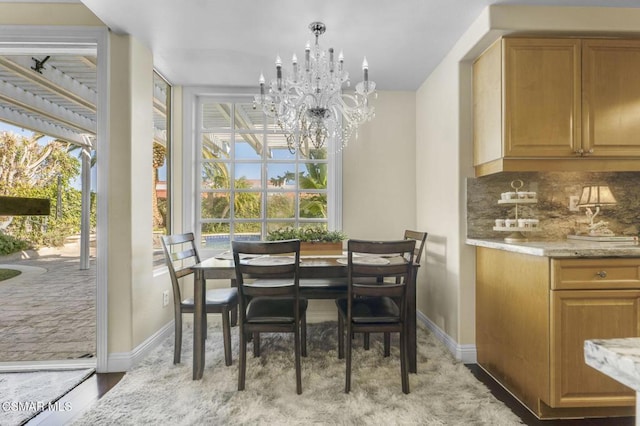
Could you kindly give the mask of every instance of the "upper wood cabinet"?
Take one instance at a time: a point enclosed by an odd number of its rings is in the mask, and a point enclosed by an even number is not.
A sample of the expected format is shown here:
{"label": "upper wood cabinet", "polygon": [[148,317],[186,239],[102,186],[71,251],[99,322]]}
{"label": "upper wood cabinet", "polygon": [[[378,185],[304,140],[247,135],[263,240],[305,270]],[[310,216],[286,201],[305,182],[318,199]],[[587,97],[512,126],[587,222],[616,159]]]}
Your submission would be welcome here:
{"label": "upper wood cabinet", "polygon": [[640,151],[640,40],[602,40],[590,39],[582,41],[582,93],[583,139],[584,149],[598,156],[638,156]]}
{"label": "upper wood cabinet", "polygon": [[640,171],[640,89],[640,79],[637,72],[640,67],[640,40],[557,38],[506,38],[498,41],[475,61],[473,67],[474,129],[474,162],[477,176],[503,171],[550,171],[554,170],[593,171]]}

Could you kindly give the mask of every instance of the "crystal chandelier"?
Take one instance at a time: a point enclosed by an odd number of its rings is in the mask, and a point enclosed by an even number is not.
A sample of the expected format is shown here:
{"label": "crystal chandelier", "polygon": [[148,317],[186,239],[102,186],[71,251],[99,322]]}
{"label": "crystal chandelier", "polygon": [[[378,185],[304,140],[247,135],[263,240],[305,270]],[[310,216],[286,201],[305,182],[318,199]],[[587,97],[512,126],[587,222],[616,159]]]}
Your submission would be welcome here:
{"label": "crystal chandelier", "polygon": [[343,93],[343,89],[350,86],[349,74],[344,68],[344,56],[340,51],[336,62],[333,48],[329,48],[327,53],[318,44],[319,36],[325,32],[326,26],[320,22],[313,22],[308,27],[315,36],[315,44],[313,48],[308,42],[305,48],[304,62],[299,64],[295,53],[292,58],[291,69],[284,74],[280,57],[276,57],[276,78],[272,79],[266,91],[264,75],[259,75],[260,94],[255,96],[254,108],[260,105],[267,116],[274,119],[276,126],[285,133],[288,148],[292,153],[300,149],[319,149],[324,147],[328,139],[334,139],[337,152],[345,147],[353,132],[363,123],[372,119],[374,115],[374,108],[369,105],[369,95],[376,97],[374,82],[368,79],[368,64],[365,57],[362,65],[363,73],[363,80],[357,84],[353,92]]}

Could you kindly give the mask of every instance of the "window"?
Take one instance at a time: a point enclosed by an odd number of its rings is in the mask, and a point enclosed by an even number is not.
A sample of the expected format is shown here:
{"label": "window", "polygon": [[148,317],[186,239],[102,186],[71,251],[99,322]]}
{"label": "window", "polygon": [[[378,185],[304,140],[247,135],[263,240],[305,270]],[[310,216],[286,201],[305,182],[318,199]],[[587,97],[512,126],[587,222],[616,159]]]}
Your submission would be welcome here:
{"label": "window", "polygon": [[164,266],[164,256],[160,236],[168,234],[170,225],[170,168],[168,164],[171,138],[170,125],[170,107],[171,87],[158,73],[154,72],[153,87],[153,123],[154,129],[153,152],[153,190],[152,199],[153,247],[154,253],[153,257],[154,267]]}
{"label": "window", "polygon": [[311,226],[335,229],[339,224],[336,199],[336,165],[339,154],[329,154],[330,149],[304,149],[290,153],[286,143],[286,135],[275,130],[273,122],[267,119],[260,109],[254,109],[251,97],[221,98],[207,96],[198,98],[196,105],[196,152],[197,164],[195,212],[196,227],[199,231],[202,248],[218,252],[230,249],[230,241],[234,239],[255,240],[265,239],[269,231],[285,227]]}

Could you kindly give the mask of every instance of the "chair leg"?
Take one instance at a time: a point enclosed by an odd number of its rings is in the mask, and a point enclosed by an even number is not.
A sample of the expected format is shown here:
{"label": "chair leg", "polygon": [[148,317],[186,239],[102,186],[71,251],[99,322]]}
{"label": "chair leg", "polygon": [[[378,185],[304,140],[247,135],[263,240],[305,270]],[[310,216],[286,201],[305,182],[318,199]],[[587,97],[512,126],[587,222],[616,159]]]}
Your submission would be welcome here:
{"label": "chair leg", "polygon": [[232,365],[231,337],[230,330],[230,313],[228,308],[224,308],[222,311],[222,317],[223,337],[225,357],[225,362],[226,366]]}
{"label": "chair leg", "polygon": [[253,335],[253,351],[254,357],[260,357],[260,335],[258,332],[254,332]]}
{"label": "chair leg", "polygon": [[246,369],[247,347],[246,349],[247,341],[247,336],[241,326],[239,334],[239,357],[238,380],[238,391],[244,390],[245,386]]}
{"label": "chair leg", "polygon": [[[345,388],[345,393],[349,393],[351,386],[351,372],[352,350],[352,339],[347,339],[346,346],[346,365]],[[347,337],[352,335],[351,325],[348,321],[347,328]]]}
{"label": "chair leg", "polygon": [[[237,326],[238,318],[238,310],[237,306],[234,306],[231,310],[231,326],[233,327]],[[231,279],[230,282],[230,286],[233,287],[237,287],[237,283],[236,279]]]}
{"label": "chair leg", "polygon": [[369,332],[365,332],[363,338],[364,336],[364,348],[365,350],[369,350],[370,348],[370,334]]}
{"label": "chair leg", "polygon": [[175,326],[175,333],[174,331],[175,336],[174,345],[174,358],[173,363],[176,364],[180,363],[181,357],[182,332],[182,314],[177,314],[174,322]]}
{"label": "chair leg", "polygon": [[296,390],[297,394],[302,394],[301,371],[301,347],[300,330],[296,326],[294,333],[294,344],[296,379]]}
{"label": "chair leg", "polygon": [[385,332],[384,335],[384,357],[389,357],[390,355],[390,343],[391,337],[389,332]]}
{"label": "chair leg", "polygon": [[344,356],[344,320],[341,314],[339,312],[338,314],[338,358],[343,360]]}
{"label": "chair leg", "polygon": [[207,335],[208,317],[207,313],[205,311],[204,319],[204,323],[202,328],[203,336],[203,341],[207,339]]}
{"label": "chair leg", "polygon": [[409,387],[408,366],[407,341],[406,334],[403,329],[400,333],[400,347],[401,375],[402,389],[403,393],[408,394],[410,393]]}
{"label": "chair leg", "polygon": [[306,318],[306,312],[302,315],[301,322],[301,353],[303,357],[307,357],[307,334],[306,327],[307,329]]}

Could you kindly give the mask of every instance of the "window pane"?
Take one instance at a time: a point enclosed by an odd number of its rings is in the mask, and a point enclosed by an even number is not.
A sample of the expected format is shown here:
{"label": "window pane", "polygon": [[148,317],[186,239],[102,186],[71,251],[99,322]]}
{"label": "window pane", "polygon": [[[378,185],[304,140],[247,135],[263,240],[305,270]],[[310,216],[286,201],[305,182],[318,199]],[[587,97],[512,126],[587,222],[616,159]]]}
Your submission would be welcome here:
{"label": "window pane", "polygon": [[261,159],[264,144],[262,135],[244,133],[236,135],[235,146],[235,156],[236,160],[243,160],[248,159],[253,160],[257,160]]}
{"label": "window pane", "polygon": [[307,159],[312,160],[327,159],[327,152],[326,148],[316,149],[311,149],[308,147],[299,150],[300,159],[305,160]]}
{"label": "window pane", "polygon": [[262,167],[261,163],[235,163],[235,173],[236,177],[235,184],[235,189],[257,189],[262,187],[261,175]]}
{"label": "window pane", "polygon": [[301,189],[327,189],[327,163],[305,163],[301,165],[299,185]]}
{"label": "window pane", "polygon": [[262,226],[261,222],[237,222],[235,225],[234,240],[245,241],[257,241],[261,240],[261,232]]}
{"label": "window pane", "polygon": [[285,163],[268,163],[267,168],[267,188],[295,188],[295,164]]}
{"label": "window pane", "polygon": [[311,193],[301,192],[299,200],[299,216],[302,218],[327,218],[327,198],[325,193]]}
{"label": "window pane", "polygon": [[152,156],[153,178],[152,206],[153,242],[153,267],[164,265],[164,255],[159,236],[169,234],[170,214],[170,199],[169,186],[170,172],[168,162],[171,145],[171,134],[170,130],[171,116],[170,100],[171,96],[171,87],[159,74],[154,71],[153,80],[153,102],[154,106],[152,115],[153,121],[153,145]]}
{"label": "window pane", "polygon": [[289,222],[269,222],[267,225],[267,233],[280,229],[289,227],[290,228],[291,228],[295,226],[295,222],[291,221]]}
{"label": "window pane", "polygon": [[219,132],[215,133],[211,132],[203,133],[202,140],[202,148],[201,157],[204,159],[230,159],[231,144],[230,146],[231,137],[231,133]]}
{"label": "window pane", "polygon": [[267,219],[291,218],[295,218],[295,193],[291,192],[279,192],[275,193],[271,192],[267,194]]}
{"label": "window pane", "polygon": [[262,215],[262,198],[260,192],[236,192],[234,205],[235,209],[235,217],[241,219],[259,219]]}
{"label": "window pane", "polygon": [[295,152],[292,154],[287,146],[286,137],[282,134],[272,133],[267,133],[267,141],[270,152],[270,159],[277,159],[292,160],[296,158]]}
{"label": "window pane", "polygon": [[213,102],[211,103],[204,103],[202,106],[202,125],[204,129],[220,128],[231,129],[231,104],[227,103],[221,103]]}
{"label": "window pane", "polygon": [[201,225],[202,246],[208,249],[228,250],[230,246],[230,225],[227,223],[205,223]]}
{"label": "window pane", "polygon": [[201,183],[201,189],[230,189],[230,176],[229,171],[230,167],[230,163],[216,162],[205,162],[202,164]]}
{"label": "window pane", "polygon": [[201,219],[219,219],[223,218],[226,219],[230,217],[230,192],[210,193],[203,192],[201,195]]}
{"label": "window pane", "polygon": [[253,107],[253,102],[248,103],[239,103],[235,104],[235,128],[242,130],[262,130],[264,126],[264,114],[259,107],[255,109]]}

